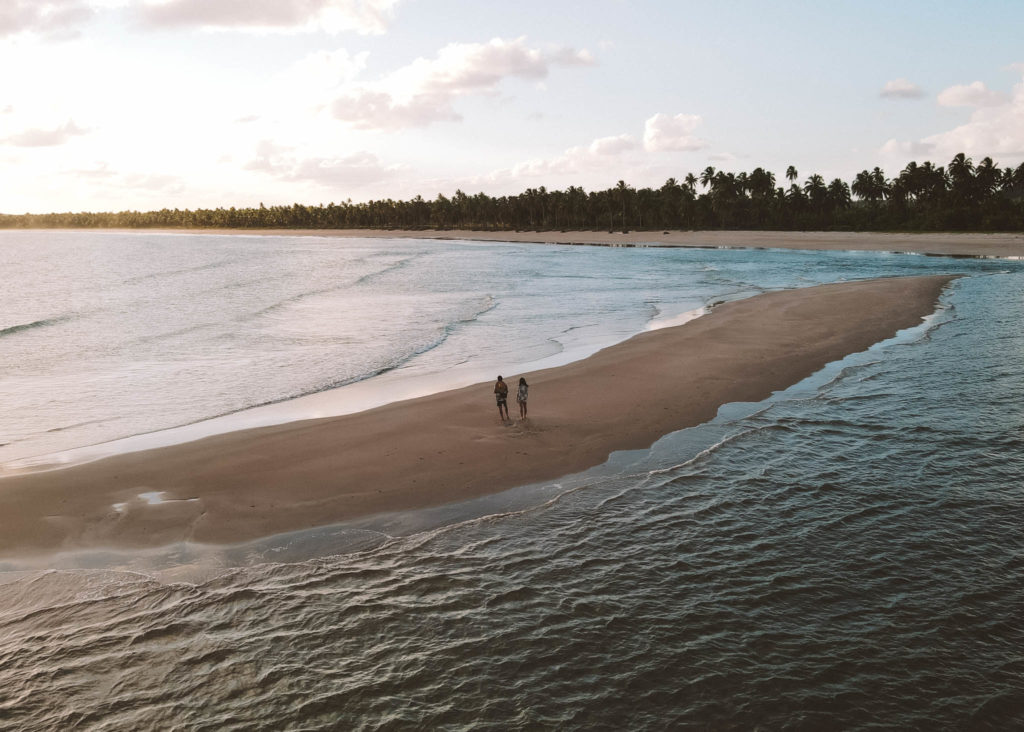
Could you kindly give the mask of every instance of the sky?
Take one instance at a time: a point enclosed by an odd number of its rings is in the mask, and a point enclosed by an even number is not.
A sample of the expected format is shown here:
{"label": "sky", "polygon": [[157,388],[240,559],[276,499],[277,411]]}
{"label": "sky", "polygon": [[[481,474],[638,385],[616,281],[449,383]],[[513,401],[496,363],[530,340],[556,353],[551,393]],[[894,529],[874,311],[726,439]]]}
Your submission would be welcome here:
{"label": "sky", "polygon": [[1024,7],[1020,0],[926,1],[554,0],[0,0],[0,213],[308,204],[483,192],[496,196],[538,187],[604,189],[621,179],[634,186],[656,186],[710,166],[733,173],[764,166],[781,180],[788,165],[796,166],[802,180],[812,173],[851,180],[858,171],[879,166],[892,177],[911,160],[945,164],[958,152],[1013,167],[1024,161]]}

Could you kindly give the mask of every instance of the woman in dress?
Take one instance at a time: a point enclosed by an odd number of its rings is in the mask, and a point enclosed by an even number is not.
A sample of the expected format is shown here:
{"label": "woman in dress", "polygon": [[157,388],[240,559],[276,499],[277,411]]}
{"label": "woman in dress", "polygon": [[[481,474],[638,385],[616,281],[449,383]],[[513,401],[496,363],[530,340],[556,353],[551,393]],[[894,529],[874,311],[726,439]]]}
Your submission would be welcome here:
{"label": "woman in dress", "polygon": [[520,411],[520,419],[523,420],[527,417],[527,408],[528,384],[523,376],[519,380],[517,396],[517,400]]}

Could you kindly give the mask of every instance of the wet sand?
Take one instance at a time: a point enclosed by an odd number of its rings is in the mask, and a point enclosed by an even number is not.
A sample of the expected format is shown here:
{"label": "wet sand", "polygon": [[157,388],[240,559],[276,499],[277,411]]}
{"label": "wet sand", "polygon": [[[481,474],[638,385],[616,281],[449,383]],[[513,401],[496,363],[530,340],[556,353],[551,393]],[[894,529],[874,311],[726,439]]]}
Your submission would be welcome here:
{"label": "wet sand", "polygon": [[[772,293],[716,307],[710,314],[681,326],[644,333],[570,365],[525,374],[530,384],[530,418],[516,422],[517,405],[510,399],[511,424],[499,421],[490,382],[401,402],[355,414],[291,423],[213,436],[194,442],[117,456],[67,468],[0,479],[0,556],[21,556],[96,547],[152,547],[190,540],[226,544],[385,512],[441,505],[573,473],[603,462],[613,450],[646,448],[664,434],[710,420],[723,403],[757,401],[804,378],[829,363],[919,323],[933,308],[949,275],[843,283]],[[507,374],[511,392],[521,374]]]}
{"label": "wet sand", "polygon": [[[534,231],[422,230],[418,231],[370,229],[170,229],[165,232],[294,236],[299,235],[342,237],[446,239],[558,244],[588,244],[608,246],[643,246],[737,248],[778,248],[804,250],[857,251],[884,251],[952,256],[1001,257],[1024,257],[1024,234],[1006,233],[907,233],[764,231],[645,231],[627,233],[600,231]],[[132,230],[139,233],[153,230]]]}

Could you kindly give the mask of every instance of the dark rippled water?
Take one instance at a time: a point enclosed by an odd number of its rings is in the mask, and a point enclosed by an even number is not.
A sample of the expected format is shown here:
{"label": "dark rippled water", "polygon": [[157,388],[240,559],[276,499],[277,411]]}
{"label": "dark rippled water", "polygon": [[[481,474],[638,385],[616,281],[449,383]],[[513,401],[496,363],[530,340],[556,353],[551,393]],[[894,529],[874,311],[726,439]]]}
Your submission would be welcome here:
{"label": "dark rippled water", "polygon": [[359,550],[297,562],[268,561],[285,546],[309,546],[309,536],[249,551],[267,560],[181,583],[173,572],[58,571],[7,574],[0,591],[0,726],[22,729],[690,729],[1016,729],[1024,725],[1024,338],[1024,274],[1011,266],[1006,273],[976,273],[955,283],[933,323],[846,360],[761,404],[731,405],[711,424],[667,436],[648,451],[616,454],[607,465],[555,485],[521,489],[465,509],[459,522],[388,537],[421,517],[337,530]]}

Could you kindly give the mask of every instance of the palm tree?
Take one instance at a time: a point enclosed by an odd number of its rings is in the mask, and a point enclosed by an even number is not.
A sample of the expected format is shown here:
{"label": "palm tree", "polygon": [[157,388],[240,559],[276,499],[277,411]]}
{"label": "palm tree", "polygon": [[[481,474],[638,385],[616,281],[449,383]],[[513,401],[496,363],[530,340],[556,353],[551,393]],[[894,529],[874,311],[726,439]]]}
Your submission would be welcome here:
{"label": "palm tree", "polygon": [[879,199],[884,199],[889,191],[889,186],[882,170],[876,166],[871,173],[872,182],[874,186],[874,191]]}
{"label": "palm tree", "polygon": [[974,179],[974,167],[971,159],[966,157],[964,153],[962,152],[955,155],[949,164],[948,169],[952,189],[955,195],[965,201],[971,197]]}
{"label": "palm tree", "polygon": [[739,194],[744,195],[749,191],[750,187],[749,175],[745,172],[741,172],[735,176],[737,191]]}
{"label": "palm tree", "polygon": [[975,175],[976,188],[982,197],[987,198],[996,190],[1001,174],[997,166],[990,157],[986,157],[976,166]]}
{"label": "palm tree", "polygon": [[812,174],[807,180],[804,185],[803,190],[813,204],[819,205],[824,201],[827,190],[823,177],[819,174]]}
{"label": "palm tree", "polygon": [[845,182],[836,177],[828,186],[828,199],[832,206],[836,208],[847,208],[850,203],[850,188]]}
{"label": "palm tree", "polygon": [[706,188],[714,182],[716,172],[714,166],[707,166],[701,174],[700,179],[701,185]]}
{"label": "palm tree", "polygon": [[678,222],[678,214],[680,207],[679,202],[682,197],[684,188],[674,177],[670,177],[660,189],[658,198],[660,203],[659,207],[661,214],[663,225],[668,226],[675,226]]}
{"label": "palm tree", "polygon": [[908,196],[915,199],[920,196],[922,179],[921,173],[921,169],[915,161],[910,161],[900,174],[897,180]]}
{"label": "palm tree", "polygon": [[785,177],[789,180],[791,184],[798,178],[798,171],[793,165],[789,165],[786,170]]}
{"label": "palm tree", "polygon": [[937,203],[945,193],[948,186],[948,180],[946,172],[942,166],[937,167],[932,163],[926,160],[918,169],[921,180],[921,195],[931,203]]}
{"label": "palm tree", "polygon": [[873,185],[870,171],[864,170],[856,174],[854,181],[851,187],[852,193],[863,200],[873,201]]}
{"label": "palm tree", "polygon": [[748,186],[751,193],[754,198],[767,198],[771,196],[775,186],[775,175],[766,171],[761,167],[757,167],[752,172],[748,179]]}
{"label": "palm tree", "polygon": [[622,228],[624,231],[626,228],[625,220],[626,216],[626,203],[628,194],[632,190],[623,180],[619,180],[615,189],[618,193],[620,198],[622,210],[621,218]]}

